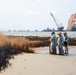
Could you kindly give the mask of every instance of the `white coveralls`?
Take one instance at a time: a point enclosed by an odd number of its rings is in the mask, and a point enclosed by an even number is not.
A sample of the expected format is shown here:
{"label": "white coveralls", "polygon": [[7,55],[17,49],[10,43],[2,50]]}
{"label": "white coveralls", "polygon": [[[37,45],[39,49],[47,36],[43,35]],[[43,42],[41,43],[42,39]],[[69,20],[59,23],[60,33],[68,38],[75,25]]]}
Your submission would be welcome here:
{"label": "white coveralls", "polygon": [[51,37],[50,42],[51,40],[50,47],[50,53],[55,54],[56,54],[56,49],[57,39],[55,35],[53,34]]}
{"label": "white coveralls", "polygon": [[57,40],[58,44],[59,53],[60,55],[64,54],[63,47],[63,36],[62,35],[58,37],[58,42]]}

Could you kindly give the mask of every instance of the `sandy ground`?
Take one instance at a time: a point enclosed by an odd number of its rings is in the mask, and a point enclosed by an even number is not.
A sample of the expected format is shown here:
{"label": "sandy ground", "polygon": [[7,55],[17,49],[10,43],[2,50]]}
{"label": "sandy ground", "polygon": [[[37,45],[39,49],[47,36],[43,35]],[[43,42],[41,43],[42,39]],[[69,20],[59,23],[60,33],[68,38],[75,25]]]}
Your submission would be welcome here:
{"label": "sandy ground", "polygon": [[76,49],[75,51],[76,47],[75,46],[73,47],[69,47],[69,55],[64,56],[56,55],[50,55],[49,52],[49,48],[47,47],[35,48],[36,53],[32,54],[33,53],[29,54],[26,54],[15,56],[15,59],[10,60],[11,64],[12,63],[11,67],[7,68],[6,70],[1,72],[0,75],[76,75]]}

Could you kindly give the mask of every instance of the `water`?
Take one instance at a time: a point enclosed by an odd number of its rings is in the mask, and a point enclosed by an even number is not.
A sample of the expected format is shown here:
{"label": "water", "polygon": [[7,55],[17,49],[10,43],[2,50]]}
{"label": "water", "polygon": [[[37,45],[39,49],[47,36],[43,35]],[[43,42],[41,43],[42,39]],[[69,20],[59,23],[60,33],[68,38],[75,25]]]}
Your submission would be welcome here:
{"label": "water", "polygon": [[[7,31],[4,31],[0,32],[0,33],[6,35],[19,36],[46,36],[47,37],[51,35],[51,32],[38,32],[40,31],[36,32],[32,31],[28,32],[18,32],[10,31],[12,32]],[[68,36],[71,37],[76,37],[76,32],[72,31],[67,31]],[[58,37],[57,33],[58,33],[60,32],[56,32],[56,34]],[[61,33],[63,33],[62,31]]]}

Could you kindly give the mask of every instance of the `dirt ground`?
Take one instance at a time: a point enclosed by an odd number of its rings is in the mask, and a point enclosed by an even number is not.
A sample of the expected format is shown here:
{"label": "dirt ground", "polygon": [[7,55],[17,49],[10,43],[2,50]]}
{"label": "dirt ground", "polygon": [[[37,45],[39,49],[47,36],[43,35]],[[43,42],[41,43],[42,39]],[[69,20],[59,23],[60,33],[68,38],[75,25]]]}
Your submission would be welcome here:
{"label": "dirt ground", "polygon": [[9,61],[13,64],[8,68],[4,70],[6,71],[2,71],[0,74],[1,75],[76,75],[76,46],[69,46],[69,54],[64,56],[58,55],[50,55],[49,52],[49,47],[42,47],[33,49],[35,50],[35,53],[22,54],[21,56],[21,54],[17,56],[14,57],[16,58]]}

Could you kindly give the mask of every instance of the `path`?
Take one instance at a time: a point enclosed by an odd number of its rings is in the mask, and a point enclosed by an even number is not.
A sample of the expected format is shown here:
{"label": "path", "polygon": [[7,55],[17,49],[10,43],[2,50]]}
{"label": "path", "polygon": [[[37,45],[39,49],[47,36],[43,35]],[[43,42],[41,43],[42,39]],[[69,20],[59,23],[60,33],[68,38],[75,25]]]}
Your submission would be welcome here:
{"label": "path", "polygon": [[36,50],[36,53],[32,54],[26,54],[15,56],[15,59],[10,60],[10,62],[14,64],[10,65],[12,66],[8,68],[4,71],[6,72],[2,71],[2,73],[0,73],[0,75],[76,75],[76,51],[75,49],[76,47],[70,47],[69,50],[70,48],[69,55],[67,56],[53,55],[48,54],[48,49],[50,48],[46,47],[42,47],[44,48],[38,48],[34,49]]}

